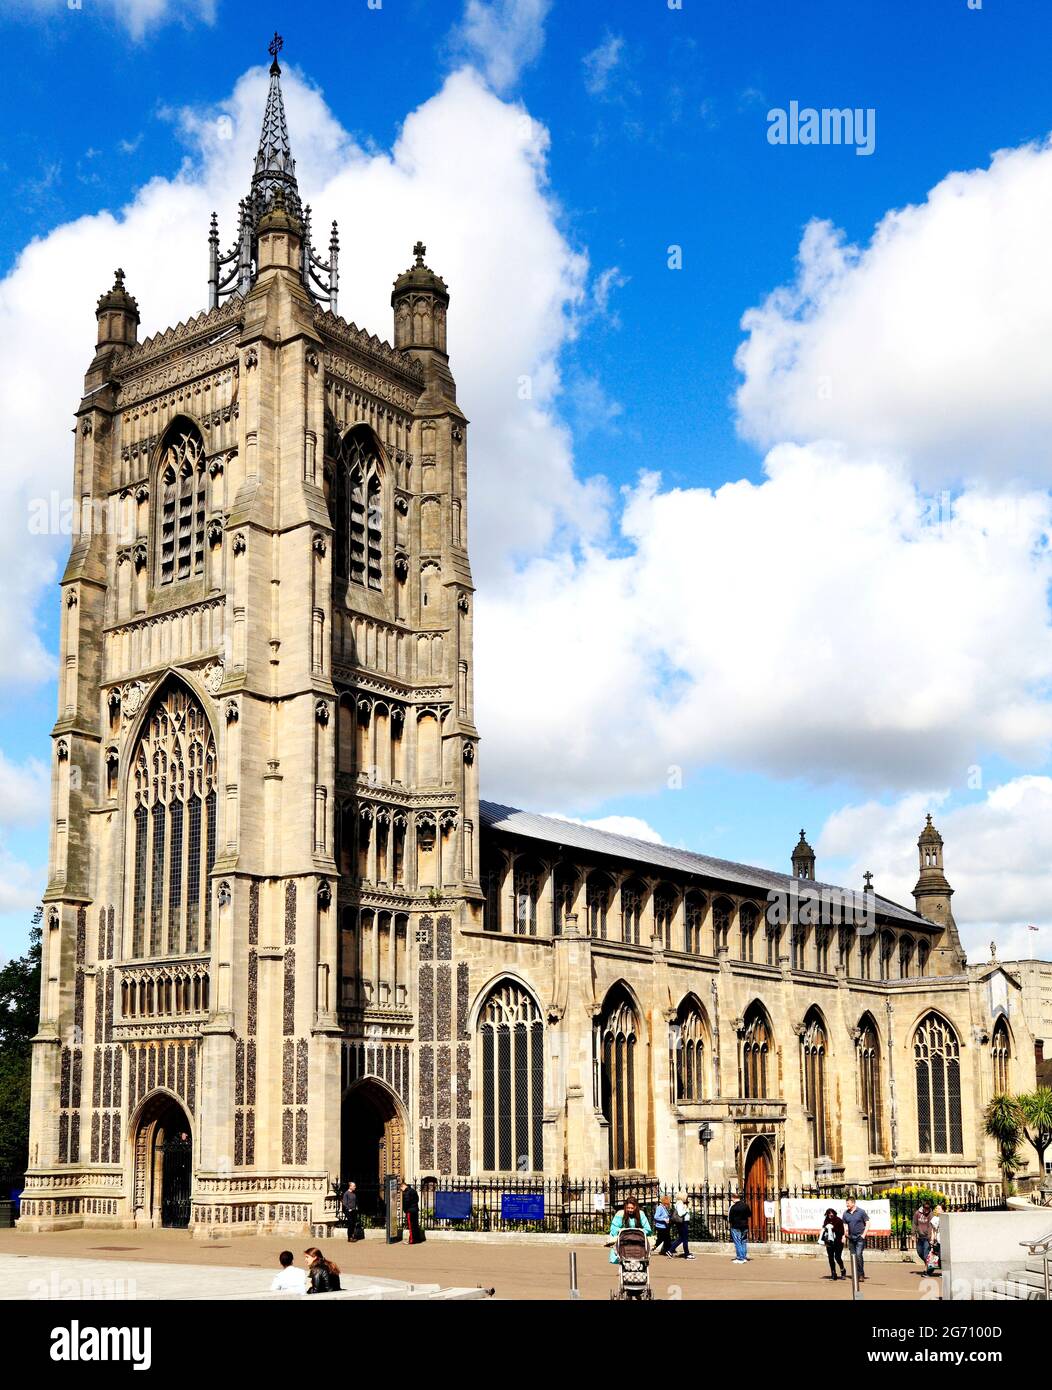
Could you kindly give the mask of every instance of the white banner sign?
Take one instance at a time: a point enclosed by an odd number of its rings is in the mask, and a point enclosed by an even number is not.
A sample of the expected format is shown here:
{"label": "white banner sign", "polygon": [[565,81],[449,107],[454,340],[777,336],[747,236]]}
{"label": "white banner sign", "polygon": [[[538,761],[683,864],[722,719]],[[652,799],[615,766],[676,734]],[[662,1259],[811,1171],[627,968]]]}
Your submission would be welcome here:
{"label": "white banner sign", "polygon": [[[831,1208],[842,1218],[847,1207],[844,1199],[807,1199],[781,1198],[781,1228],[784,1233],[819,1235],[821,1231],[825,1212]],[[863,1199],[858,1200],[857,1207],[865,1211],[869,1219],[867,1234],[872,1236],[889,1235],[891,1231],[890,1201],[886,1199]]]}

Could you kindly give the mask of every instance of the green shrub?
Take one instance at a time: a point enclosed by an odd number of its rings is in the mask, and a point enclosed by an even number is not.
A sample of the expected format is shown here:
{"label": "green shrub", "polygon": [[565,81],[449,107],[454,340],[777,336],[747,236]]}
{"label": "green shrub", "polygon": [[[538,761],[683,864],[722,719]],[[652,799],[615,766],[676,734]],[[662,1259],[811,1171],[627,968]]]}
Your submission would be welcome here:
{"label": "green shrub", "polygon": [[884,1199],[889,1199],[891,1208],[891,1224],[893,1237],[911,1233],[913,1215],[922,1202],[927,1201],[934,1207],[941,1204],[945,1209],[949,1209],[951,1203],[947,1195],[939,1190],[919,1184],[909,1184],[885,1189],[874,1195]]}

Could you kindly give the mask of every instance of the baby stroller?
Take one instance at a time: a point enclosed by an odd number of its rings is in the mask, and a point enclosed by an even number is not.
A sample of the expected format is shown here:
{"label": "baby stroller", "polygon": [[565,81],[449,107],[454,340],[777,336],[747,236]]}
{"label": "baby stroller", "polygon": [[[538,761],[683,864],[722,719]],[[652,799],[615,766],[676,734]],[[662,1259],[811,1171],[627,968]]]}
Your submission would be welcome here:
{"label": "baby stroller", "polygon": [[649,1278],[650,1249],[646,1233],[640,1227],[623,1227],[618,1233],[614,1243],[619,1262],[619,1288],[610,1294],[611,1300],[653,1300],[653,1294]]}

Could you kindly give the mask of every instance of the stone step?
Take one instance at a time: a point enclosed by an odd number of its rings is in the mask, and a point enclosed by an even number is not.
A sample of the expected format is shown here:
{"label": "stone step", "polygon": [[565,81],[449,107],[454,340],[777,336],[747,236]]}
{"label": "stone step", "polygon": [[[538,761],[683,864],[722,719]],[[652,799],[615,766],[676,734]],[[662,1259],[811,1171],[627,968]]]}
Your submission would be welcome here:
{"label": "stone step", "polygon": [[1039,1285],[1031,1282],[1032,1276],[1026,1271],[1011,1271],[1005,1279],[992,1281],[988,1294],[981,1295],[1016,1301],[1044,1301],[1044,1289],[1043,1282]]}

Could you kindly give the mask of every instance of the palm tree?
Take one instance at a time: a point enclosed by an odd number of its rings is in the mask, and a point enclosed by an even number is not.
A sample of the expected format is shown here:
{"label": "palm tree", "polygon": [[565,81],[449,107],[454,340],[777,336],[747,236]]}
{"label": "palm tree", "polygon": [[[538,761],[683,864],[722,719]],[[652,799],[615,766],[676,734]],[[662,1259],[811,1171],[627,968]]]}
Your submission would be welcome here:
{"label": "palm tree", "polygon": [[998,1146],[999,1164],[1001,1170],[1003,1194],[1006,1200],[1010,1192],[1012,1177],[1023,1166],[1018,1153],[1019,1145],[1026,1131],[1021,1103],[1021,1099],[1005,1094],[994,1096],[984,1111],[984,1130],[986,1135],[994,1139]]}
{"label": "palm tree", "polygon": [[1023,1135],[1036,1151],[1041,1190],[1052,1190],[1052,1178],[1045,1171],[1044,1154],[1052,1145],[1052,1087],[1039,1087],[1036,1091],[1016,1097],[1023,1129]]}

